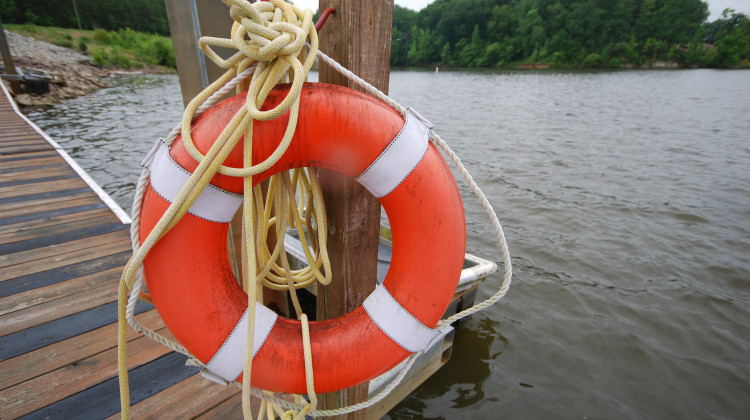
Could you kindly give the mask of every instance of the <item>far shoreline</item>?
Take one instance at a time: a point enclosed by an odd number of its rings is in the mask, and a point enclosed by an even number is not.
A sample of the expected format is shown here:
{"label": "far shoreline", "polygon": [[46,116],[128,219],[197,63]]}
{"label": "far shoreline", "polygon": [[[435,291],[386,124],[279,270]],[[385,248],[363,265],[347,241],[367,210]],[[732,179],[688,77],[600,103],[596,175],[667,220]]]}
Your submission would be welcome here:
{"label": "far shoreline", "polygon": [[[140,67],[127,69],[115,66],[109,66],[103,67],[94,65],[91,57],[75,50],[59,46],[30,37],[25,36],[6,30],[5,32],[14,62],[15,67],[26,68],[45,71],[51,78],[49,85],[50,91],[44,94],[32,93],[24,93],[12,94],[13,98],[19,106],[50,106],[67,99],[72,99],[92,93],[108,86],[105,78],[141,74],[176,74],[175,70],[164,67],[147,65]],[[3,80],[10,92],[9,82]]]}

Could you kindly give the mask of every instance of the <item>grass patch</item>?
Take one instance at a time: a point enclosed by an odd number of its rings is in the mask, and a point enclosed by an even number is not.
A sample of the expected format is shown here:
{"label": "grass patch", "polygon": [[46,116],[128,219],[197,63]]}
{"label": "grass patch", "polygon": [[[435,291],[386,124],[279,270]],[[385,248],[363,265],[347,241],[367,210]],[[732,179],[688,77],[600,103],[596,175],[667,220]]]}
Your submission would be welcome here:
{"label": "grass patch", "polygon": [[105,67],[115,67],[127,69],[149,66],[157,66],[174,69],[176,66],[171,38],[134,31],[128,28],[115,31],[109,31],[98,29],[93,31],[39,26],[28,24],[19,25],[7,24],[5,28],[18,34],[37,39],[67,48],[74,49],[91,56],[95,65]]}

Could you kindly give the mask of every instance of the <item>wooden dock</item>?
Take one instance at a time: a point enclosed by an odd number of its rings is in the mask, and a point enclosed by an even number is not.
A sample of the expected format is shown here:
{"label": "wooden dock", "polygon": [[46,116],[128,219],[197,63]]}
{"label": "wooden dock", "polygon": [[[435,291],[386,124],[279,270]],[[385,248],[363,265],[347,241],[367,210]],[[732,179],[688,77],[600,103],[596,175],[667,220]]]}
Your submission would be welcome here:
{"label": "wooden dock", "polygon": [[[0,95],[0,419],[29,418],[81,418],[92,419],[118,417],[120,409],[116,354],[117,288],[121,272],[131,253],[127,215],[118,217],[92,185],[85,180],[36,126],[20,115],[6,93]],[[238,388],[217,385],[196,375],[196,369],[184,367],[185,357],[131,331],[129,337],[131,396],[134,418],[162,417],[167,412],[170,418],[241,418],[241,403]],[[147,304],[137,306],[138,317],[145,325],[158,329],[164,328],[155,310]]]}

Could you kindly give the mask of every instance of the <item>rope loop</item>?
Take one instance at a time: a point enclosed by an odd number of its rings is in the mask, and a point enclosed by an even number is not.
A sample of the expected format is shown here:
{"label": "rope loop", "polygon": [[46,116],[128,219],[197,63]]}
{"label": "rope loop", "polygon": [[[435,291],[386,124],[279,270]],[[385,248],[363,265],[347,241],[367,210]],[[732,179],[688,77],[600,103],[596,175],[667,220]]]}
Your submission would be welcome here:
{"label": "rope loop", "polygon": [[224,2],[233,4],[230,10],[230,15],[239,26],[235,26],[232,35],[232,40],[236,48],[245,55],[259,61],[270,61],[281,56],[298,56],[309,33],[309,28],[304,25],[298,25],[296,21],[304,16],[298,16],[294,9],[287,4],[276,4],[265,2],[255,3],[255,7],[249,3],[233,0]]}
{"label": "rope loop", "polygon": [[[312,21],[311,9],[302,10],[281,0],[251,3],[246,0],[221,0],[230,7],[230,15],[234,21],[229,38],[202,37],[199,43],[206,56],[218,66],[228,69],[224,76],[230,78],[256,63],[248,89],[245,105],[235,115],[236,121],[247,121],[246,130],[225,130],[221,138],[230,138],[230,144],[235,144],[242,135],[251,135],[253,122],[271,120],[290,111],[290,118],[285,134],[274,153],[261,163],[243,168],[232,168],[220,164],[217,172],[228,176],[247,177],[261,173],[273,165],[288,148],[295,129],[299,107],[299,99],[306,76],[313,64],[317,53],[318,37]],[[194,119],[198,109],[218,87],[212,91],[212,85],[190,102],[183,116],[181,132],[186,149],[197,162],[205,157],[195,146],[191,134],[190,122]],[[289,93],[277,106],[268,110],[260,110],[272,89],[288,75],[292,81]],[[234,49],[238,51],[228,59],[223,59],[213,49],[217,47]]]}

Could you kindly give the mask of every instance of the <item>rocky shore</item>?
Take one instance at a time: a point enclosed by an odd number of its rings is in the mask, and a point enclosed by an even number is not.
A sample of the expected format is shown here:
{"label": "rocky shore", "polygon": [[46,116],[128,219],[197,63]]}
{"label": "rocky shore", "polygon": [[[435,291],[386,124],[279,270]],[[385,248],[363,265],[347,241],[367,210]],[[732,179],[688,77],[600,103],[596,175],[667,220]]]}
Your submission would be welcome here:
{"label": "rocky shore", "polygon": [[[65,99],[69,99],[84,95],[107,86],[104,78],[126,72],[93,66],[91,58],[77,51],[61,47],[42,41],[20,35],[9,31],[5,31],[7,41],[16,67],[35,69],[44,71],[51,76],[50,92],[44,94],[26,93],[14,95],[15,100],[20,106],[43,105],[51,105]],[[4,81],[8,87],[8,82]]]}

